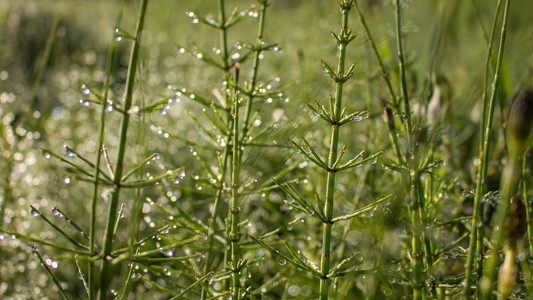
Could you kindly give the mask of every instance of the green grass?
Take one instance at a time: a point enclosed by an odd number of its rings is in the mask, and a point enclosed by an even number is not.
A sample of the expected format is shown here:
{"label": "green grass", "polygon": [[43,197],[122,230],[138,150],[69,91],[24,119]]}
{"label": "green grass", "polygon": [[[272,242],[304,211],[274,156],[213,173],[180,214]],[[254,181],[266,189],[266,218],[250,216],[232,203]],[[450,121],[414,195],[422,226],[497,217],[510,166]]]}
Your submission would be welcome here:
{"label": "green grass", "polygon": [[[372,299],[384,297],[420,299],[530,297],[532,287],[530,234],[530,191],[529,122],[516,121],[523,109],[511,108],[508,123],[504,114],[516,93],[532,85],[533,30],[528,22],[533,5],[527,1],[325,1],[199,1],[135,1],[4,1],[0,3],[0,129],[1,133],[0,246],[0,297],[19,299],[145,298],[154,299]],[[517,99],[531,101],[523,92]]]}

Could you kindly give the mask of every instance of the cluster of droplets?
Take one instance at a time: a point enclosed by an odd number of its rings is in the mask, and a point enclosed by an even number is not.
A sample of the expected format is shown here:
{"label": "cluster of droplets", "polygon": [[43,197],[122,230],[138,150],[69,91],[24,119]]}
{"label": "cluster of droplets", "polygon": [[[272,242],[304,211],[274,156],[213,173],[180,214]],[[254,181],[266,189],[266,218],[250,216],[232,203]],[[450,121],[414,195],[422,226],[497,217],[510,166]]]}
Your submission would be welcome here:
{"label": "cluster of droplets", "polygon": [[474,189],[472,190],[465,190],[462,192],[462,196],[466,198],[474,197],[476,194],[475,190]]}
{"label": "cluster of droplets", "polygon": [[[117,34],[115,38],[115,41],[120,42],[122,41],[122,36]],[[118,28],[116,28],[115,31],[115,33],[118,33]]]}
{"label": "cluster of droplets", "polygon": [[152,125],[151,124],[150,129],[159,136],[163,138],[169,138],[170,134],[161,127],[159,126]]}
{"label": "cluster of droplets", "polygon": [[199,22],[198,15],[195,13],[191,11],[187,11],[186,14],[187,17],[191,18],[191,22],[194,24],[197,24]]}
{"label": "cluster of droplets", "polygon": [[357,114],[352,117],[352,120],[357,122],[363,120],[368,119],[369,117],[369,112],[367,111],[360,114]]}
{"label": "cluster of droplets", "polygon": [[390,174],[392,175],[396,174],[396,171],[388,166],[384,164],[382,166],[383,171],[384,170],[389,170]]}

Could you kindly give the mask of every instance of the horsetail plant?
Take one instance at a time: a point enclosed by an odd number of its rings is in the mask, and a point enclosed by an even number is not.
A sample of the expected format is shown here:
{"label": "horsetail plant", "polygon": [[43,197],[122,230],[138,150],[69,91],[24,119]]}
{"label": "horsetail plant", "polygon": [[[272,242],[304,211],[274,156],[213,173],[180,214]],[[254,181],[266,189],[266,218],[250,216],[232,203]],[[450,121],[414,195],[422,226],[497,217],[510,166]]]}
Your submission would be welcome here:
{"label": "horsetail plant", "polygon": [[138,39],[144,26],[144,21],[148,0],[142,0],[141,3],[131,51],[126,84],[124,94],[124,105],[123,109],[126,113],[123,115],[120,135],[120,142],[117,154],[117,160],[113,176],[113,192],[109,204],[109,209],[105,232],[103,240],[102,258],[103,258],[100,270],[100,279],[98,299],[106,299],[108,295],[108,289],[110,278],[110,265],[114,235],[114,228],[117,217],[117,210],[122,183],[122,179],[124,167],[124,161],[126,150],[127,135],[130,117],[128,112],[132,106],[133,90],[137,68],[140,44]]}
{"label": "horsetail plant", "polygon": [[[82,236],[86,241],[82,243],[40,212],[36,208],[31,206],[32,215],[40,217],[57,232],[68,240],[77,250],[23,235],[19,236],[30,241],[44,244],[56,249],[76,254],[76,260],[88,261],[88,276],[86,277],[80,268],[79,271],[86,287],[86,291],[90,299],[95,299],[97,293],[94,272],[94,263],[101,259],[98,290],[98,299],[107,299],[109,285],[112,278],[110,264],[114,264],[124,261],[116,256],[122,253],[127,252],[139,254],[130,254],[133,261],[154,255],[150,252],[139,252],[133,249],[137,248],[144,242],[142,241],[125,248],[113,250],[113,246],[117,231],[118,222],[123,211],[124,204],[118,209],[119,198],[121,190],[127,188],[141,188],[153,185],[163,181],[177,178],[181,168],[169,171],[162,175],[152,177],[146,180],[128,180],[131,175],[141,169],[146,160],[124,175],[125,161],[130,114],[134,114],[139,111],[131,111],[133,99],[134,84],[139,56],[140,45],[139,40],[143,26],[148,0],[142,0],[139,12],[135,34],[128,34],[116,27],[114,39],[119,42],[118,37],[127,36],[133,40],[128,72],[124,94],[124,107],[115,109],[115,105],[108,100],[108,96],[111,68],[111,60],[114,53],[115,43],[111,45],[108,55],[107,73],[102,94],[90,89],[84,82],[82,86],[84,95],[94,95],[98,100],[82,99],[83,103],[95,103],[101,106],[100,125],[98,140],[98,154],[95,164],[68,146],[64,146],[67,159],[49,149],[42,148],[43,156],[47,159],[54,157],[69,166],[70,173],[64,182],[69,183],[73,179],[93,183],[93,198],[91,202],[90,227],[89,235],[59,208],[53,208],[54,215],[62,218]],[[122,114],[122,122],[119,147],[117,151],[117,161],[113,169],[103,143],[104,139],[105,117],[104,113],[114,112]],[[109,199],[109,209],[105,233],[101,247],[95,240],[97,195],[99,186],[109,187],[102,196]],[[103,171],[100,166],[100,158],[102,154],[107,166],[108,172]],[[117,13],[116,25],[119,24],[124,0]],[[165,247],[177,247],[177,243]],[[195,241],[193,239],[180,244]],[[53,276],[48,268],[47,273]],[[160,253],[161,249],[156,252]]]}
{"label": "horsetail plant", "polygon": [[[219,103],[184,89],[176,89],[177,94],[186,96],[192,100],[207,107],[203,111],[205,116],[219,133],[214,134],[205,129],[199,120],[195,122],[209,135],[215,137],[218,143],[215,148],[218,158],[218,175],[214,174],[208,166],[209,162],[196,151],[193,152],[201,162],[205,171],[216,181],[216,191],[209,221],[209,228],[207,234],[207,253],[204,268],[205,273],[212,270],[216,251],[215,243],[218,232],[218,218],[221,214],[220,208],[224,200],[228,200],[229,208],[226,221],[225,246],[227,250],[224,263],[225,267],[231,273],[231,292],[233,299],[239,299],[241,294],[240,274],[245,266],[245,261],[241,259],[239,241],[244,234],[238,230],[240,225],[239,218],[241,208],[239,199],[244,183],[241,184],[239,166],[242,162],[243,152],[246,146],[254,141],[250,134],[252,122],[256,115],[252,115],[254,101],[259,97],[270,97],[277,93],[273,91],[267,91],[258,83],[259,65],[265,51],[278,49],[275,44],[266,44],[263,40],[266,10],[269,4],[267,0],[258,0],[259,12],[255,12],[253,7],[244,11],[234,10],[228,18],[225,13],[225,1],[218,0],[219,9],[218,20],[211,16],[203,17],[189,11],[187,15],[193,19],[193,23],[205,24],[220,31],[220,37],[221,49],[216,49],[217,59],[196,45],[190,49],[181,46],[178,52],[191,54],[209,65],[219,68],[224,74],[224,99],[220,99]],[[238,45],[237,50],[245,50],[243,54],[237,52],[231,55],[227,40],[230,29],[242,20],[247,15],[259,17],[259,22],[256,43],[248,45]],[[240,69],[239,64],[244,62],[253,56],[250,80],[243,85],[239,84],[238,77]],[[243,121],[239,125],[239,108],[241,104],[241,95],[247,98]],[[204,300],[210,293],[205,285],[201,296]],[[191,145],[200,145],[194,141],[183,140]],[[215,116],[210,115],[207,110],[212,110]],[[231,196],[225,194],[229,189]],[[217,270],[225,274],[226,270]]]}
{"label": "horsetail plant", "polygon": [[[99,178],[100,174],[100,168],[103,146],[104,148],[105,124],[105,116],[108,109],[108,97],[111,74],[111,70],[117,42],[116,38],[117,32],[114,33],[111,44],[108,51],[106,70],[106,76],[103,89],[100,116],[98,139],[98,143],[93,178]],[[89,243],[90,251],[94,251],[95,246],[96,224],[96,214],[97,202],[99,195],[99,183],[96,179],[93,186],[93,193],[91,201],[91,209],[90,214],[91,218],[90,223],[90,232]],[[94,262],[89,260],[88,267],[87,281],[88,289],[88,299],[93,300],[95,297],[94,268]],[[115,28],[119,27],[121,21],[125,0],[122,0],[118,9],[115,22]]]}
{"label": "horsetail plant", "polygon": [[346,151],[346,145],[338,152],[340,126],[344,125],[352,121],[361,119],[368,115],[368,111],[357,112],[346,114],[346,108],[342,108],[343,91],[344,85],[352,76],[355,70],[355,63],[345,70],[346,51],[348,44],[356,38],[348,26],[349,13],[355,3],[351,0],[343,0],[338,3],[342,18],[340,34],[332,33],[338,47],[338,64],[336,72],[324,61],[322,61],[323,72],[335,82],[335,96],[329,96],[329,111],[322,105],[316,102],[316,106],[308,105],[312,112],[320,117],[331,125],[331,135],[328,158],[323,159],[304,137],[302,139],[303,145],[291,140],[291,144],[295,147],[297,152],[326,172],[326,199],[323,204],[318,195],[315,196],[316,207],[296,190],[290,183],[280,183],[275,181],[279,188],[287,194],[291,200],[286,203],[298,210],[321,221],[323,225],[321,259],[320,266],[315,264],[298,251],[291,247],[287,240],[282,243],[291,255],[286,255],[265,243],[261,238],[251,236],[257,243],[279,258],[295,266],[312,274],[320,279],[320,299],[329,299],[329,289],[332,278],[345,274],[342,270],[344,265],[352,258],[344,260],[332,267],[331,260],[332,226],[337,222],[348,220],[364,212],[382,202],[390,198],[390,196],[385,197],[348,215],[338,217],[334,217],[335,182],[337,172],[357,167],[369,161],[375,161],[382,151],[364,158],[365,151],[343,164],[342,159]]}
{"label": "horsetail plant", "polygon": [[[217,176],[213,174],[212,177],[218,181],[218,183],[210,219],[208,220],[209,227],[207,235],[207,250],[204,268],[205,273],[212,270],[212,266],[214,258],[214,249],[215,236],[218,227],[217,223],[217,219],[220,214],[220,208],[224,198],[224,190],[227,185],[228,159],[229,161],[232,144],[232,134],[231,130],[233,121],[231,117],[231,96],[226,88],[222,105],[218,108],[213,102],[197,100],[203,98],[197,97],[188,97],[194,100],[211,107],[221,123],[222,123],[222,128],[205,113],[205,115],[210,119],[212,124],[220,130],[224,135],[222,145],[224,146],[219,168],[221,173]],[[232,77],[231,68],[235,65],[230,60],[230,56],[227,38],[229,29],[239,22],[243,18],[239,18],[240,14],[234,11],[228,20],[225,11],[226,9],[224,0],[218,0],[218,20],[210,19],[199,17],[194,13],[188,12],[188,16],[193,18],[193,22],[197,20],[220,31],[220,49],[215,50],[219,55],[220,63],[206,55],[205,51],[199,50],[195,51],[184,48],[180,48],[179,52],[187,51],[193,54],[197,52],[204,54],[195,57],[202,59],[210,65],[217,67],[223,72],[223,76],[225,80]],[[205,299],[207,292],[207,288],[203,287],[201,295],[201,299]],[[208,166],[204,166],[204,169],[209,170]],[[222,115],[219,110],[223,111]]]}
{"label": "horsetail plant", "polygon": [[400,88],[404,105],[406,131],[407,147],[406,159],[411,168],[409,181],[410,185],[411,205],[409,207],[409,212],[411,223],[411,231],[412,237],[410,257],[412,264],[413,272],[411,280],[411,285],[413,289],[413,299],[422,299],[424,294],[423,292],[424,286],[423,276],[424,264],[423,259],[424,253],[427,258],[430,254],[429,249],[423,249],[423,226],[422,219],[424,215],[424,195],[421,184],[421,173],[419,168],[416,164],[414,150],[413,131],[409,98],[407,86],[401,21],[402,21],[400,0],[396,0],[395,3],[396,12],[395,16],[396,20],[396,36],[398,52],[398,57],[400,81]]}
{"label": "horsetail plant", "polygon": [[[58,107],[51,113],[35,111],[39,138],[19,121],[17,102],[1,90],[0,103],[14,103],[0,108],[5,175],[0,196],[0,243],[16,251],[0,251],[19,260],[18,265],[1,269],[0,298],[37,293],[59,298],[142,298],[197,299],[316,298],[320,299],[397,297],[420,299],[529,297],[533,292],[530,262],[533,246],[526,157],[531,142],[533,93],[528,87],[515,94],[503,127],[508,152],[502,168],[498,162],[506,150],[502,138],[496,146],[497,100],[505,102],[511,83],[505,66],[513,67],[515,60],[503,61],[511,0],[493,0],[497,10],[477,10],[476,1],[466,4],[462,18],[476,14],[481,24],[490,11],[493,29],[480,33],[489,47],[470,47],[486,54],[485,71],[466,75],[473,83],[465,89],[455,83],[465,75],[460,72],[444,73],[456,67],[454,57],[446,58],[445,33],[457,43],[455,33],[471,30],[466,26],[454,28],[460,1],[430,3],[411,9],[411,20],[405,20],[404,8],[413,4],[400,0],[384,6],[375,1],[338,0],[332,8],[322,1],[321,9],[339,9],[340,32],[332,33],[337,47],[300,40],[298,29],[286,32],[288,10],[312,7],[310,3],[258,0],[250,8],[227,10],[232,0],[218,0],[213,15],[186,11],[192,23],[211,29],[196,35],[193,42],[168,43],[168,36],[188,39],[191,32],[172,29],[172,33],[156,30],[160,21],[146,22],[160,7],[148,8],[148,0],[140,0],[134,33],[121,27],[123,12],[130,1],[120,0],[115,18],[111,43],[106,53],[85,70],[61,82],[59,102],[47,104],[45,89],[54,68],[36,63],[36,80],[27,80],[32,109]],[[331,96],[306,104],[311,118],[292,112],[279,78],[269,80],[263,70],[278,67],[289,76],[300,74],[289,92],[298,94],[309,84],[318,91],[330,84]],[[428,35],[415,33],[419,9],[437,9],[427,66],[420,47],[414,56],[405,47]],[[321,61],[327,84],[305,72],[304,58],[335,49],[336,63]],[[267,51],[279,52],[278,45],[267,42],[270,30],[286,33],[289,49],[295,45],[301,48],[268,66]],[[458,94],[481,94],[481,121],[452,104]],[[51,13],[49,38],[60,46],[69,16],[64,14],[59,22]],[[25,174],[39,148],[44,158],[59,161],[59,170],[41,169]],[[356,67],[349,64],[353,48],[358,46],[357,57],[368,55],[370,63],[361,65],[361,77],[352,80]],[[82,86],[82,110],[68,107],[78,76]],[[36,287],[20,288],[20,280],[12,284],[13,272],[30,279],[39,265]],[[185,1],[180,4],[167,3],[164,8],[187,4],[204,10],[214,6],[203,2]],[[59,153],[53,129],[59,128],[62,139],[73,138]],[[372,123],[355,131],[343,127],[349,123],[369,118]],[[357,21],[367,40],[358,42],[349,25]],[[51,67],[57,48],[47,41],[44,54]],[[28,192],[16,183],[37,186],[56,181],[71,185],[49,185]],[[175,165],[189,168],[166,167],[158,160],[170,152]],[[349,99],[362,96],[366,108],[383,112],[371,114]],[[11,28],[19,16],[8,10],[5,21]],[[378,24],[382,13],[391,14],[387,18],[394,29]],[[0,71],[2,89],[14,75]],[[315,24],[323,29],[331,19],[325,18]],[[170,95],[150,97],[167,87]],[[131,52],[128,57],[121,52],[126,41]],[[433,104],[442,115],[436,123],[434,117]],[[32,221],[44,225],[45,229],[34,231]],[[213,52],[202,44],[215,40]],[[202,69],[191,67],[191,59],[199,61]],[[28,206],[28,210],[16,211],[16,204]],[[480,127],[480,141],[471,127]],[[460,116],[460,122],[448,122],[453,116]],[[374,166],[378,158],[385,172]],[[44,211],[51,201],[58,207]],[[381,39],[371,33],[387,32]],[[170,105],[190,99],[174,109]],[[186,24],[178,17],[179,30]],[[73,202],[57,202],[56,196]],[[38,92],[31,82],[40,82]],[[267,23],[271,15],[280,19]],[[148,125],[155,135],[147,135]],[[495,189],[499,178],[501,192]],[[480,148],[473,152],[472,142]],[[464,164],[474,158],[474,165]]]}
{"label": "horsetail plant", "polygon": [[[472,218],[470,239],[467,259],[465,267],[466,271],[465,276],[465,285],[464,289],[465,297],[471,297],[471,291],[473,280],[474,257],[479,257],[477,271],[479,280],[482,271],[484,247],[483,239],[484,231],[483,227],[478,225],[483,223],[483,207],[482,198],[485,193],[486,187],[487,172],[489,164],[489,154],[491,147],[491,142],[492,128],[495,106],[495,98],[499,87],[498,83],[500,78],[501,64],[496,67],[490,98],[488,98],[487,87],[493,43],[496,32],[502,1],[498,0],[490,37],[488,44],[488,50],[485,65],[485,69],[484,88],[482,98],[482,103],[483,107],[482,111],[481,134],[479,152],[479,164],[477,169],[476,184],[476,189],[474,197],[474,205]],[[503,54],[503,50],[506,25],[507,18],[504,18],[501,29],[501,39],[498,52]]]}

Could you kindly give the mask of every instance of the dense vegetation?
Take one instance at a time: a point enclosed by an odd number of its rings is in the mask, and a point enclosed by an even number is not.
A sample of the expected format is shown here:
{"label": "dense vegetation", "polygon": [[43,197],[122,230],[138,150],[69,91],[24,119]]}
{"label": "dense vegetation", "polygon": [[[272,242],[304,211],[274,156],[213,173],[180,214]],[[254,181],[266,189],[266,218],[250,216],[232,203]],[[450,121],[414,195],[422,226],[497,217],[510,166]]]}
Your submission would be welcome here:
{"label": "dense vegetation", "polygon": [[533,29],[529,22],[533,5],[526,0],[366,1],[223,0],[187,1],[7,1],[0,2],[0,115],[1,119],[0,270],[0,297],[11,299],[108,299],[362,299],[529,298],[532,292],[533,229],[531,222],[529,143],[533,117],[532,69]]}

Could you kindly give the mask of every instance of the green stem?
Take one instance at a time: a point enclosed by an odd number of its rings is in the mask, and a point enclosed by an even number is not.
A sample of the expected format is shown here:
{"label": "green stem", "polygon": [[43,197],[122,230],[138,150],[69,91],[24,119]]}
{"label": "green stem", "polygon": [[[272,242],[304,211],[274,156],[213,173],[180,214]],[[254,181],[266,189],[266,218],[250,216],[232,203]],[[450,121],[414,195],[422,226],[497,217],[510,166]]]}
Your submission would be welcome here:
{"label": "green stem", "polygon": [[[91,201],[90,221],[89,248],[92,253],[94,251],[96,240],[95,241],[96,225],[96,210],[99,186],[99,181],[97,179],[100,175],[100,165],[102,153],[101,152],[104,142],[105,117],[112,65],[113,65],[113,59],[116,47],[116,33],[114,33],[107,57],[106,74],[103,90],[103,101],[100,113],[99,127],[98,142],[98,146],[96,156],[95,166],[93,178],[95,179]],[[90,260],[88,267],[88,298],[91,300],[95,298],[94,269],[94,262]],[[126,0],[122,0],[117,11],[114,28],[118,27],[121,21],[123,8]]]}
{"label": "green stem", "polygon": [[32,88],[31,95],[29,101],[28,110],[28,114],[31,115],[31,111],[35,108],[39,88],[42,82],[43,76],[51,56],[52,48],[57,36],[57,30],[61,19],[62,11],[62,7],[63,1],[61,1],[59,7],[58,11],[54,17],[45,45],[43,54],[39,61],[39,64],[37,68],[38,72],[33,83]]}
{"label": "green stem", "polygon": [[[121,129],[119,147],[117,157],[117,161],[114,173],[113,183],[115,188],[110,201],[107,221],[105,234],[103,240],[103,258],[100,271],[100,286],[98,299],[102,300],[107,299],[107,294],[110,278],[110,264],[112,248],[114,236],[113,228],[117,217],[117,209],[121,188],[121,180],[123,171],[128,128],[129,126],[129,114],[123,114]],[[139,55],[140,44],[138,39],[142,30],[144,25],[144,21],[148,0],[141,0],[141,2],[135,34],[135,38],[131,51],[127,77],[124,96],[124,111],[128,111],[131,107],[132,103],[133,91]]]}
{"label": "green stem", "polygon": [[373,51],[375,55],[379,65],[382,76],[388,88],[391,100],[391,105],[397,110],[399,109],[399,105],[397,96],[396,96],[390,80],[389,78],[389,74],[386,70],[383,61],[375,43],[374,39],[371,33],[364,17],[358,5],[358,1],[355,1],[355,7],[358,13],[359,17],[364,29],[367,36],[370,42]]}
{"label": "green stem", "polygon": [[[229,56],[227,44],[227,28],[225,22],[226,24],[225,9],[224,0],[220,0],[218,1],[219,9],[219,18],[221,26],[220,31],[220,37],[222,49],[222,54],[224,70],[229,73],[229,67],[228,62]],[[227,108],[229,103],[226,103]]]}
{"label": "green stem", "polygon": [[[240,300],[240,278],[241,266],[240,247],[239,242],[243,234],[239,231],[240,215],[241,208],[239,206],[238,192],[239,184],[239,169],[240,155],[239,143],[235,142],[233,143],[232,164],[231,186],[232,194],[230,208],[229,215],[230,213],[230,230],[229,237],[231,244],[231,260],[232,282],[232,298],[235,300]],[[239,110],[238,95],[234,94],[233,137],[238,137],[239,119]]]}
{"label": "green stem", "polygon": [[484,300],[491,299],[495,284],[496,275],[499,263],[499,253],[502,247],[503,240],[506,232],[505,227],[505,223],[511,197],[517,192],[521,174],[520,161],[512,160],[507,163],[502,176],[502,194],[500,203],[498,205],[494,218],[493,232],[492,233],[491,240],[494,244],[492,254],[486,261],[486,265],[480,283],[481,292],[480,299]]}
{"label": "green stem", "polygon": [[[479,161],[480,162],[477,169],[476,188],[474,199],[474,204],[471,228],[471,232],[468,252],[467,256],[464,295],[468,298],[472,297],[471,292],[473,283],[472,274],[476,252],[481,259],[484,251],[483,242],[483,227],[478,225],[483,223],[483,218],[482,214],[483,210],[482,198],[485,193],[486,181],[489,160],[489,156],[493,118],[495,105],[494,104],[494,97],[491,97],[490,102],[487,101],[487,89],[490,63],[490,59],[492,52],[492,46],[494,39],[497,26],[499,13],[501,5],[501,0],[498,0],[496,11],[493,22],[492,30],[488,47],[488,51],[485,64],[485,72],[484,87],[482,99],[482,116]],[[481,274],[482,266],[481,261],[478,265],[478,273]]]}
{"label": "green stem", "polygon": [[263,36],[265,20],[265,16],[267,5],[268,7],[267,1],[262,2],[262,3],[260,14],[259,24],[257,36],[257,45],[255,45],[259,48],[255,50],[255,55],[254,59],[250,85],[249,89],[250,93],[248,96],[245,114],[245,119],[244,119],[242,136],[241,140],[244,144],[246,142],[249,129],[249,124],[254,96],[253,96],[257,80],[259,66],[262,50],[260,50],[262,46],[261,45],[263,42]]}
{"label": "green stem", "polygon": [[423,209],[422,204],[420,172],[418,171],[413,171],[411,175],[411,198],[412,196],[411,212],[412,248],[411,256],[413,271],[413,276],[411,283],[413,290],[413,299],[423,299],[423,289],[424,285],[423,278],[423,268],[424,270],[423,260],[424,252],[422,248],[423,246],[422,240],[423,240],[421,233],[423,232],[422,219],[422,213]]}
{"label": "green stem", "polygon": [[404,102],[405,117],[406,121],[407,129],[407,149],[408,149],[406,157],[408,160],[411,156],[412,148],[411,142],[412,128],[411,113],[408,94],[407,85],[406,73],[405,68],[404,53],[402,37],[401,16],[401,9],[400,0],[396,0],[396,23],[398,55],[399,63],[399,67],[401,83],[401,91]]}
{"label": "green stem", "polygon": [[[504,237],[504,230],[503,230],[505,219],[509,204],[510,198],[516,193],[519,179],[521,175],[521,166],[519,158],[510,158],[507,164],[503,175],[502,196],[496,212],[493,232],[492,233],[492,240],[494,247],[493,251],[494,255],[487,261],[487,267],[484,271],[480,286],[481,286],[481,299],[489,299],[491,295],[493,288],[496,273],[496,269],[499,262],[498,254]],[[499,86],[501,65],[502,65],[509,13],[510,5],[510,0],[506,0],[504,10],[498,54],[498,58],[495,71],[494,79],[492,85],[491,97],[490,101],[491,103],[495,101],[497,90]],[[486,121],[491,122],[490,116]]]}
{"label": "green stem", "polygon": [[524,155],[522,167],[522,190],[524,202],[526,210],[527,235],[529,248],[529,257],[532,258],[533,256],[533,228],[531,222],[531,208],[530,203],[528,198],[527,185],[527,181],[526,172],[527,168],[526,165],[527,159],[526,159],[529,148],[527,149]]}
{"label": "green stem", "polygon": [[[331,170],[327,172],[326,189],[326,197],[324,205],[324,211],[326,220],[323,224],[323,235],[322,246],[321,265],[320,269],[322,276],[320,279],[320,300],[328,300],[329,294],[330,278],[327,276],[330,270],[331,233],[333,224],[333,214],[335,190],[335,185],[336,173]],[[334,106],[330,112],[331,117],[336,122],[332,122],[330,143],[328,161],[328,166],[331,168],[337,159],[339,138],[339,126],[337,123],[341,118],[343,89],[344,81],[337,81]],[[345,71],[345,64],[347,40],[338,41],[339,54],[337,76],[343,76]],[[341,5],[342,17],[342,24],[341,35],[348,32],[348,14],[350,10],[351,6],[345,6],[344,9]]]}
{"label": "green stem", "polygon": [[[220,206],[223,197],[226,180],[227,167],[232,145],[231,143],[232,137],[231,131],[226,138],[226,143],[222,158],[222,163],[220,173],[219,187],[216,192],[213,209],[209,223],[208,242],[206,258],[206,263],[204,267],[204,274],[207,274],[211,269],[213,261],[213,250],[214,236],[217,229],[217,225],[216,221],[219,214]],[[223,53],[222,56],[223,64],[225,72],[225,76],[229,76],[229,70],[228,63],[229,55],[227,49],[227,29],[224,25],[226,21],[225,12],[224,0],[219,0],[219,20],[222,25],[220,29],[220,41]],[[230,128],[232,128],[232,119],[229,111],[225,110],[228,126]],[[203,287],[201,295],[202,300],[207,297],[207,291]],[[228,107],[229,97],[226,92],[226,107]]]}

